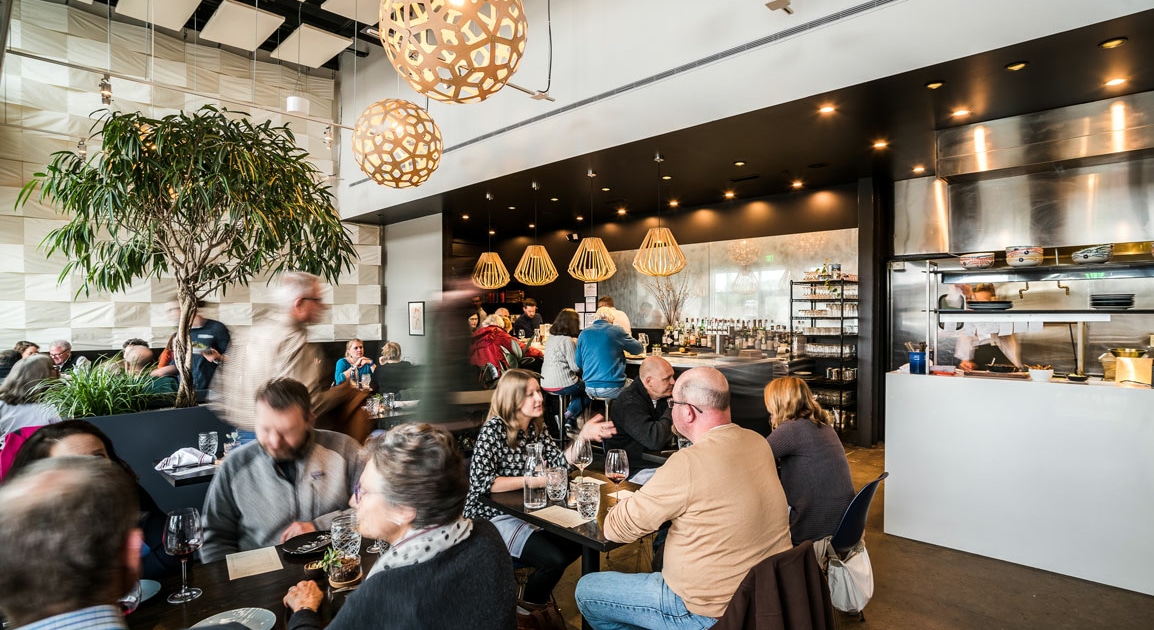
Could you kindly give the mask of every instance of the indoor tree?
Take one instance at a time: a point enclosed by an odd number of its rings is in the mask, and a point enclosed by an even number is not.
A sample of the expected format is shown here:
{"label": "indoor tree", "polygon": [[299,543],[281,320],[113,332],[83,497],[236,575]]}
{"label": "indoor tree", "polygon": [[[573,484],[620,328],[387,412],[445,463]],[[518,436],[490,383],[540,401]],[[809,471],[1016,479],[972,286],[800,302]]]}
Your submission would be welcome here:
{"label": "indoor tree", "polygon": [[302,269],[334,282],[342,270],[351,269],[355,254],[351,239],[332,206],[333,198],[324,175],[307,160],[307,152],[297,146],[289,127],[251,122],[246,115],[206,106],[193,113],[182,112],[154,120],[138,112],[107,112],[97,125],[101,150],[87,159],[71,150],[54,153],[44,172],[37,172],[18,197],[17,206],[24,205],[39,186],[41,199],[52,204],[71,220],[48,234],[40,245],[50,256],[57,252],[69,258],[59,280],[75,273],[82,279],[76,293],[124,291],[134,280],[170,274],[175,279],[180,310],[173,350],[181,381],[176,407],[195,405],[188,334],[198,300],[236,284],[245,285],[260,273]]}

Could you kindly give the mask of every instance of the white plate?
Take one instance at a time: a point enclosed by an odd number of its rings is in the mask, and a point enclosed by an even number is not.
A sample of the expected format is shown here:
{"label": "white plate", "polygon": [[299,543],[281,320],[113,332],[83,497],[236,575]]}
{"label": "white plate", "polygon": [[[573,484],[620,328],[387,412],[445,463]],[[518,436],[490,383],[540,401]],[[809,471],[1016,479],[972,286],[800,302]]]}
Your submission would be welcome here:
{"label": "white plate", "polygon": [[157,594],[161,590],[161,586],[159,582],[152,580],[140,580],[140,584],[142,592],[141,602],[146,601]]}
{"label": "white plate", "polygon": [[276,622],[276,615],[271,611],[260,608],[239,608],[214,615],[197,623],[192,627],[199,627],[232,623],[238,623],[251,630],[271,630]]}

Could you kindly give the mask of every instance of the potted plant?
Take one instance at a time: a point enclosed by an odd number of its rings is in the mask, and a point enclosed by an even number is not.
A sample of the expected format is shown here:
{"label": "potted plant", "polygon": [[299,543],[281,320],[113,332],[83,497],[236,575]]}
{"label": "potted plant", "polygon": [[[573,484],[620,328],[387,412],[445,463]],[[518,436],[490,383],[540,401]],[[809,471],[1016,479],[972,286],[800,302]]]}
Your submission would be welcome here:
{"label": "potted plant", "polygon": [[350,586],[358,582],[362,576],[360,558],[345,556],[335,548],[330,548],[319,562],[319,566],[324,570],[328,577],[329,584],[334,590]]}
{"label": "potted plant", "polygon": [[342,270],[351,269],[356,250],[332,205],[333,198],[324,176],[309,161],[288,127],[254,123],[241,114],[206,106],[193,113],[183,112],[155,120],[137,112],[107,112],[98,124],[101,150],[86,158],[72,151],[55,152],[43,173],[38,171],[17,197],[17,207],[25,204],[38,186],[41,199],[55,203],[61,213],[71,218],[67,224],[50,232],[40,244],[50,256],[58,252],[68,258],[60,280],[76,272],[82,280],[76,292],[123,291],[136,279],[174,277],[180,309],[173,349],[181,383],[175,402],[177,408],[196,405],[189,332],[198,301],[237,284],[246,284],[259,274],[288,270],[304,270],[334,282]]}
{"label": "potted plant", "polygon": [[45,380],[41,385],[38,401],[53,407],[62,418],[73,419],[135,413],[160,406],[171,404],[174,393],[161,391],[156,384],[156,379],[145,373],[133,374],[118,368],[120,363],[119,355],[105,361],[72,370],[66,378]]}

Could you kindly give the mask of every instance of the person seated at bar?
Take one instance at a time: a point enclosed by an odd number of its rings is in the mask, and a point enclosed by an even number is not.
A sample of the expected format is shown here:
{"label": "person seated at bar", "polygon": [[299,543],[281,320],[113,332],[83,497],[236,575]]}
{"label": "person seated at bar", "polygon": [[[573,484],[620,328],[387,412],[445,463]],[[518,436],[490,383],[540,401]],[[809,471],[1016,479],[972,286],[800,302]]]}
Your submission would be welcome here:
{"label": "person seated at bar", "polygon": [[72,347],[69,341],[62,339],[53,340],[49,345],[49,355],[59,374],[63,375],[75,368],[81,368],[90,365],[90,361],[85,357],[74,357],[72,354]]}
{"label": "person seated at bar", "polygon": [[408,361],[402,360],[402,349],[399,343],[390,341],[382,349],[380,360],[380,366],[376,372],[378,392],[398,394],[403,390],[415,387],[415,366]]}
{"label": "person seated at bar", "polygon": [[[959,367],[966,371],[986,369],[991,365],[1012,365],[1022,368],[1018,338],[1015,334],[1005,335],[998,334],[1002,326],[997,323],[966,323],[956,341],[955,356],[959,361]],[[983,283],[968,286],[962,290],[969,302],[987,302],[997,300],[994,285],[989,283]]]}
{"label": "person seated at bar", "polygon": [[21,358],[26,358],[39,353],[39,345],[29,341],[19,341],[14,345],[14,350],[19,353]]}
{"label": "person seated at bar", "polygon": [[346,355],[337,361],[334,376],[334,384],[338,385],[351,378],[354,387],[358,387],[362,379],[367,376],[371,378],[377,369],[377,365],[371,358],[364,356],[364,341],[355,338],[346,343]]}
{"label": "person seated at bar", "polygon": [[[572,459],[573,445],[563,454],[546,430],[542,417],[542,395],[536,376],[527,370],[511,369],[502,376],[493,395],[488,420],[481,428],[476,441],[470,467],[469,490],[464,512],[466,518],[489,520],[495,525],[511,555],[535,570],[528,578],[523,599],[532,605],[545,605],[567,567],[581,555],[581,546],[481,503],[480,498],[491,493],[522,491],[529,443],[542,444],[543,455],[549,466],[566,466]],[[579,438],[598,442],[614,434],[614,426],[599,415],[590,419],[581,429]]]}
{"label": "person seated at bar", "polygon": [[180,570],[180,561],[164,552],[163,537],[166,515],[142,486],[128,464],[118,457],[112,442],[98,427],[84,420],[66,420],[39,429],[24,442],[16,456],[12,466],[5,476],[14,477],[37,461],[50,458],[87,456],[103,458],[116,464],[127,472],[135,484],[140,513],[145,516],[138,522],[142,527],[144,544],[141,550],[141,565],[144,579],[160,579]]}
{"label": "person seated at bar", "polygon": [[794,546],[805,540],[818,540],[834,533],[855,494],[848,461],[843,447],[827,416],[804,381],[796,376],[771,380],[764,389],[765,403],[773,430],[767,438],[780,471],[780,477],[791,511],[790,533]]}
{"label": "person seated at bar", "polygon": [[575,310],[566,308],[559,312],[550,329],[550,333],[545,344],[541,386],[544,391],[554,394],[571,396],[571,402],[563,414],[566,426],[584,410],[589,400],[585,392],[585,385],[580,376],[581,372],[575,360],[577,338],[580,332],[580,323],[579,316]]}
{"label": "person seated at bar", "polygon": [[668,447],[673,439],[671,410],[667,402],[671,395],[675,381],[674,370],[666,359],[651,356],[646,358],[640,366],[638,376],[617,398],[612,409],[612,418],[617,431],[616,435],[605,441],[605,449],[625,449],[632,472],[657,465],[643,460],[644,450],[658,451]]}
{"label": "person seated at bar", "polygon": [[50,358],[43,355],[35,355],[16,362],[0,387],[0,437],[24,427],[43,426],[60,420],[60,416],[56,409],[48,405],[38,402],[42,383],[57,376],[56,370]]}
{"label": "person seated at bar", "polygon": [[540,328],[543,322],[542,316],[537,311],[537,302],[532,298],[526,298],[523,303],[523,313],[513,321],[513,329],[512,333],[514,336],[532,339],[535,335],[535,331]]}
{"label": "person seated at bar", "polygon": [[[468,487],[464,460],[451,433],[427,424],[409,424],[396,427],[366,445],[367,462],[353,497],[361,535],[389,543],[356,592],[349,596],[329,627],[334,629],[405,628],[468,628],[482,630],[509,630],[515,627],[516,586],[510,557],[496,528],[487,520],[461,517]],[[325,596],[313,580],[304,580],[290,588],[283,602],[294,612],[287,626],[293,630],[320,629],[323,621],[317,611]]]}
{"label": "person seated at bar", "polygon": [[211,482],[204,504],[204,542],[201,552],[202,561],[209,562],[223,558],[226,554],[276,545],[300,534],[328,528],[332,520],[345,508],[362,468],[358,443],[347,435],[315,429],[308,390],[299,381],[279,377],[262,385],[255,394],[255,420],[256,444],[249,443],[233,450],[225,460]]}
{"label": "person seated at bar", "polygon": [[594,628],[708,628],[724,612],[735,591],[750,569],[766,558],[791,548],[788,520],[788,507],[767,442],[761,435],[731,423],[729,385],[720,370],[700,366],[687,371],[677,379],[670,402],[674,427],[694,445],[675,452],[642,488],[613,507],[605,516],[603,534],[610,540],[628,544],[671,522],[665,546],[663,570],[659,573],[602,572],[585,575],[579,580],[575,595],[582,616]]}
{"label": "person seated at bar", "polygon": [[576,364],[581,369],[588,395],[593,398],[601,398],[616,399],[625,385],[625,351],[636,355],[644,351],[642,344],[628,335],[621,327],[614,325],[614,309],[607,305],[597,309],[594,322],[579,334],[576,349]]}
{"label": "person seated at bar", "polygon": [[484,369],[487,364],[491,364],[496,367],[499,375],[509,368],[516,368],[516,365],[509,365],[502,349],[512,351],[515,345],[527,356],[539,358],[543,357],[541,351],[536,349],[531,346],[525,347],[516,339],[509,335],[505,328],[505,320],[499,315],[495,313],[483,319],[480,327],[473,332],[470,353],[470,363],[476,367]]}
{"label": "person seated at bar", "polygon": [[128,593],[138,580],[141,557],[141,531],[137,528],[138,512],[137,496],[130,478],[121,467],[97,457],[55,457],[34,463],[0,487],[0,531],[4,532],[4,542],[0,547],[0,609],[11,627],[99,630],[119,630],[127,627],[117,601]]}

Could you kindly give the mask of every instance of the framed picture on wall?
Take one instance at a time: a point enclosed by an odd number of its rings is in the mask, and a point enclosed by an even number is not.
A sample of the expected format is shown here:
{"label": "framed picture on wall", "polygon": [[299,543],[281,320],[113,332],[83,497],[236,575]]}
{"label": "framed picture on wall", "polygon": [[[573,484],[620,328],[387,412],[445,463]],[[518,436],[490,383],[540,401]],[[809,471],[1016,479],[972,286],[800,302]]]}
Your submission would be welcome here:
{"label": "framed picture on wall", "polygon": [[425,314],[424,316],[425,304],[424,300],[415,302],[408,302],[408,310],[409,336],[425,336]]}

